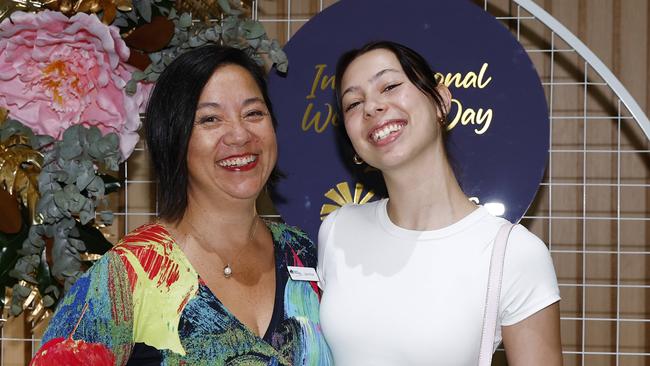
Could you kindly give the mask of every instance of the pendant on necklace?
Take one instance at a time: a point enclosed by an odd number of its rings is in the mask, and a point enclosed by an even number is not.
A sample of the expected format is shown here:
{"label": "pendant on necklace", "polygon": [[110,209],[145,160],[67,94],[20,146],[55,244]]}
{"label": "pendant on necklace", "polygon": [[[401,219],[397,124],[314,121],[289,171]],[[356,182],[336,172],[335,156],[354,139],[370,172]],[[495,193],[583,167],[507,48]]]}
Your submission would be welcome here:
{"label": "pendant on necklace", "polygon": [[225,278],[230,278],[232,274],[232,270],[229,264],[226,264],[226,265],[223,270],[223,274]]}

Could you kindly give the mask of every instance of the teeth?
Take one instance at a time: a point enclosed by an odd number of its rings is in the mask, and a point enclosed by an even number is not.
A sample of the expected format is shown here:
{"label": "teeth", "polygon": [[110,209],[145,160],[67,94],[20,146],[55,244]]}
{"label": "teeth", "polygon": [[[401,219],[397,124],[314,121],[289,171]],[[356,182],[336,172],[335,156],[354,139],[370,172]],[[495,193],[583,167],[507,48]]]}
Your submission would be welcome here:
{"label": "teeth", "polygon": [[254,155],[247,155],[249,156],[245,156],[227,159],[221,160],[217,162],[219,166],[226,167],[240,167],[249,164],[257,159],[258,158]]}
{"label": "teeth", "polygon": [[374,141],[377,142],[385,138],[393,132],[395,132],[401,130],[403,126],[402,124],[392,123],[391,123],[378,130],[373,132],[371,136]]}

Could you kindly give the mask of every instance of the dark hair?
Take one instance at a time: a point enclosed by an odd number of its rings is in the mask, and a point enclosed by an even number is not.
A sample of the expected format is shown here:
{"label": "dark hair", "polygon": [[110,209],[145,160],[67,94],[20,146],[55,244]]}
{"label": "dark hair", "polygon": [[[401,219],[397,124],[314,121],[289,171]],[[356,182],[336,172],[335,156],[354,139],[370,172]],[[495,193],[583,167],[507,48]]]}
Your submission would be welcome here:
{"label": "dark hair", "polygon": [[[172,221],[177,221],[182,218],[187,207],[187,191],[188,171],[186,157],[197,106],[202,90],[217,69],[226,65],[237,65],[247,70],[254,79],[262,94],[275,128],[277,124],[267,90],[264,70],[242,51],[234,48],[215,45],[208,45],[187,52],[177,57],[171,64],[167,66],[158,79],[152,92],[147,106],[144,127],[146,141],[158,187],[157,191],[158,211],[160,217]],[[272,178],[278,175],[274,168]]]}
{"label": "dark hair", "polygon": [[[445,119],[448,112],[444,106],[444,102],[442,97],[436,88],[439,84],[434,72],[426,60],[420,54],[408,47],[391,41],[374,41],[364,45],[360,48],[351,50],[343,54],[339,59],[337,63],[335,81],[335,92],[336,104],[339,121],[344,122],[342,106],[341,83],[343,75],[351,63],[357,58],[366,53],[374,50],[383,49],[393,53],[399,62],[409,80],[421,91],[428,96],[441,112]],[[343,149],[344,159],[349,160],[354,152],[350,141],[345,130],[345,124],[341,123],[341,129],[339,129],[341,142],[344,144]]]}

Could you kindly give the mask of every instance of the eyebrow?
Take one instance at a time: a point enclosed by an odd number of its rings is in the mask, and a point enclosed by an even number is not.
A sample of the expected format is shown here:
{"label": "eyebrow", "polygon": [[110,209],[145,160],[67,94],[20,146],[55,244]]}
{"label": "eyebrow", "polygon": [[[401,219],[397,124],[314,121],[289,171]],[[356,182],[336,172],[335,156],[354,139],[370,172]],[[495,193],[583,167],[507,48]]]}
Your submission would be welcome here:
{"label": "eyebrow", "polygon": [[[388,68],[382,70],[378,72],[369,79],[368,78],[368,82],[373,83],[379,78],[383,75],[388,72],[399,72],[398,70],[390,68]],[[351,86],[346,89],[341,95],[341,100],[346,93],[359,90],[359,87],[355,86]]]}
{"label": "eyebrow", "polygon": [[[213,108],[220,108],[221,106],[219,103],[215,102],[205,102],[203,103],[199,103],[197,106],[197,110],[204,108],[212,107]],[[264,100],[262,98],[258,97],[250,97],[252,98],[247,98],[242,104],[242,106],[247,106],[251,104],[257,103],[259,102],[265,104]]]}
{"label": "eyebrow", "polygon": [[264,104],[265,104],[265,102],[262,98],[258,97],[250,97],[252,98],[248,98],[243,102],[242,106],[247,106],[251,104],[258,103],[258,102]]}

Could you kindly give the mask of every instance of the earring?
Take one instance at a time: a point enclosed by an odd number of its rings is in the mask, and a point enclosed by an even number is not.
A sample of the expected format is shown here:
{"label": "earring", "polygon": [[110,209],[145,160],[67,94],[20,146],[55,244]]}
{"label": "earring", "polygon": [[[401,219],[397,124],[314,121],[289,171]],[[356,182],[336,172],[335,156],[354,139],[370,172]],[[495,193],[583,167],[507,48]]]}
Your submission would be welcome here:
{"label": "earring", "polygon": [[362,158],[357,154],[355,153],[352,159],[354,163],[354,164],[359,165],[363,164],[364,162]]}
{"label": "earring", "polygon": [[438,123],[439,121],[440,126],[445,126],[446,122],[446,119],[444,115],[442,116],[438,119]]}

